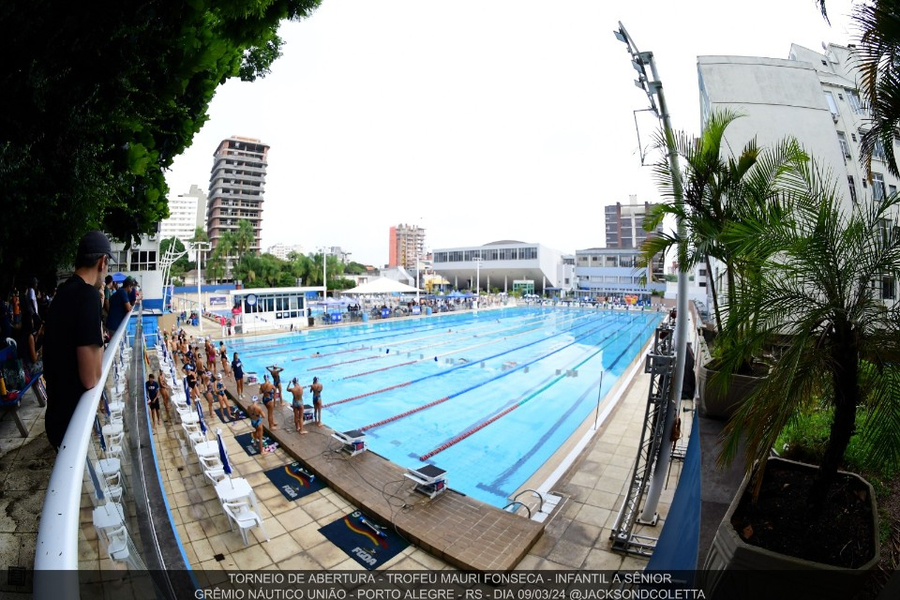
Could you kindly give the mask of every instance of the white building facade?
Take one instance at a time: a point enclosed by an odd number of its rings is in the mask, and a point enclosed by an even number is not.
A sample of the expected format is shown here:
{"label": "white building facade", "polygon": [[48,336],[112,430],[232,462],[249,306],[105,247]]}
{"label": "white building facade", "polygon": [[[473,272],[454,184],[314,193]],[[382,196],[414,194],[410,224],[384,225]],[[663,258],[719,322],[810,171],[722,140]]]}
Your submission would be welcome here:
{"label": "white building facade", "polygon": [[[868,127],[869,111],[861,101],[858,82],[859,76],[854,67],[853,48],[830,44],[821,53],[796,45],[791,46],[789,59],[725,56],[698,56],[698,69],[702,116],[704,124],[713,109],[727,108],[745,115],[730,125],[726,132],[726,146],[737,152],[755,135],[761,147],[770,147],[788,136],[794,137],[832,179],[843,198],[843,209],[848,212],[854,206],[897,191],[900,181],[889,173],[881,151],[876,150],[871,164],[872,178],[870,183],[865,166],[859,160],[859,140]],[[877,284],[884,300],[893,301],[897,298],[896,281],[887,278]],[[712,276],[718,290],[723,284],[721,267],[714,264]]]}
{"label": "white building facade", "polygon": [[486,291],[543,293],[547,288],[558,288],[562,256],[560,252],[537,243],[506,240],[490,243],[483,246],[437,249],[433,253],[433,270],[448,280],[455,289],[466,289]]}
{"label": "white building facade", "polygon": [[160,222],[159,236],[163,239],[176,238],[186,245],[193,238],[198,227],[205,229],[205,221],[207,197],[206,193],[196,185],[191,185],[189,192],[169,199],[169,207],[170,217]]}

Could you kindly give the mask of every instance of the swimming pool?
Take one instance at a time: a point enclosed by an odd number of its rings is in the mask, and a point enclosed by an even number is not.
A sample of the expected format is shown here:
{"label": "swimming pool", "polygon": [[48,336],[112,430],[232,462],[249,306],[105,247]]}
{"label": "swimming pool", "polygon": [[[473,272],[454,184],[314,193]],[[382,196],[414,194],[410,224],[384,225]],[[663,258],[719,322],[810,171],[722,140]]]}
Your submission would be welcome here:
{"label": "swimming pool", "polygon": [[364,429],[369,449],[402,466],[417,468],[429,462],[447,471],[449,487],[496,506],[506,506],[508,496],[524,483],[573,433],[596,408],[599,395],[604,397],[652,334],[662,315],[654,312],[538,307],[517,307],[468,313],[366,323],[354,326],[234,340],[228,350],[239,352],[246,372],[265,373],[267,364],[283,366],[282,388],[294,377],[307,386],[316,375],[323,384],[324,422],[336,430]]}

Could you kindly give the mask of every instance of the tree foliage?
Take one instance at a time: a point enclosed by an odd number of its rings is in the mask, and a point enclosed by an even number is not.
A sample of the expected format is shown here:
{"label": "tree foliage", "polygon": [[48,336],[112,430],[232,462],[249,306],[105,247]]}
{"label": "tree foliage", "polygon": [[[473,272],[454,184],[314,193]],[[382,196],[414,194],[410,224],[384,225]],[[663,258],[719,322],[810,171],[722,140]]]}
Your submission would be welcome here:
{"label": "tree foliage", "polygon": [[[741,289],[727,308],[730,317],[719,337],[728,340],[722,359],[723,371],[732,372],[751,356],[760,356],[777,340],[779,350],[762,385],[740,408],[727,425],[723,460],[734,456],[743,437],[746,443],[747,470],[755,463],[762,467],[783,427],[817,402],[833,412],[830,434],[810,500],[813,504],[824,498],[839,468],[852,436],[857,434],[880,464],[900,462],[900,304],[885,304],[881,292],[883,284],[891,295],[900,272],[900,230],[889,225],[900,207],[900,198],[896,193],[846,212],[841,211],[841,196],[811,161],[797,163],[784,184],[784,211],[767,219],[748,217],[730,224],[721,235],[740,252],[765,258],[754,285]],[[868,417],[860,431],[856,430],[857,410],[864,405]],[[750,331],[736,325],[751,319],[757,325]]]}
{"label": "tree foliage", "polygon": [[0,73],[5,105],[0,117],[0,192],[3,198],[3,217],[0,221],[0,277],[11,278],[24,273],[54,273],[56,266],[70,263],[82,232],[100,227],[119,240],[129,242],[141,234],[154,231],[157,222],[168,215],[165,172],[207,120],[207,109],[217,87],[232,77],[250,81],[267,74],[282,45],[276,29],[282,20],[303,18],[318,6],[320,0],[146,0],[135,2],[96,1],[89,7],[58,0],[33,0],[29,2],[5,2],[0,9],[0,20],[5,26],[2,44],[5,68]]}

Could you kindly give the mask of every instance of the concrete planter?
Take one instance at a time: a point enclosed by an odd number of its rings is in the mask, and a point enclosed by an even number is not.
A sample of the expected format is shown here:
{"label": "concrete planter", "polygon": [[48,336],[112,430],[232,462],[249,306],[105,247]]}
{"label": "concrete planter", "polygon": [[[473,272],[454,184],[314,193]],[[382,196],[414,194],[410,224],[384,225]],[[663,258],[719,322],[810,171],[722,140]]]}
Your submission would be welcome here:
{"label": "concrete planter", "polygon": [[[873,488],[867,481],[855,474],[845,473],[859,480],[867,491],[873,520],[874,542],[873,557],[858,569],[845,569],[793,557],[747,544],[734,529],[730,521],[749,483],[749,476],[745,478],[734,499],[718,528],[700,576],[700,582],[708,598],[718,599],[805,598],[844,600],[851,598],[861,589],[871,569],[880,561],[878,513]],[[780,465],[792,468],[816,470],[816,466],[783,459],[771,458],[767,469]]]}
{"label": "concrete planter", "polygon": [[700,366],[698,370],[698,378],[699,408],[701,416],[725,420],[729,419],[745,400],[762,382],[764,378],[754,376],[733,374],[724,389],[718,386],[710,386],[709,382],[718,371],[710,367],[710,362]]}

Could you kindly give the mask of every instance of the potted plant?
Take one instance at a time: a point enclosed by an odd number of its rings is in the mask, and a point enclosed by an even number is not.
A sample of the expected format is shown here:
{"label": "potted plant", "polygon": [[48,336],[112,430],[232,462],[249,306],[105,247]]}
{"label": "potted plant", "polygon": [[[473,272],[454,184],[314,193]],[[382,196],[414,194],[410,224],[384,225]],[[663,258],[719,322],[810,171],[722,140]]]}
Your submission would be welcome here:
{"label": "potted plant", "polygon": [[[642,266],[648,265],[657,254],[676,248],[688,271],[700,263],[706,266],[715,327],[719,332],[730,322],[732,329],[744,330],[753,327],[753,321],[736,321],[723,309],[722,304],[732,305],[737,297],[753,285],[760,261],[765,259],[757,249],[748,252],[732,243],[722,233],[733,223],[748,219],[769,219],[779,206],[771,200],[777,196],[780,182],[793,164],[804,159],[805,155],[795,140],[787,139],[771,148],[760,148],[754,138],[736,155],[722,157],[726,130],[740,115],[724,109],[711,114],[700,137],[696,139],[682,132],[674,135],[675,147],[682,165],[682,173],[673,173],[667,160],[660,160],[654,168],[656,179],[667,201],[657,206],[645,221],[644,228],[651,233],[642,248]],[[758,383],[759,377],[765,375],[765,365],[752,357],[732,371],[723,372],[717,360],[721,342],[710,349],[712,360],[700,364],[698,375],[701,414],[726,419]],[[655,231],[667,216],[685,222],[687,235],[683,240],[677,234]],[[719,290],[710,259],[715,259],[722,268],[725,290]],[[678,203],[674,191],[680,182],[682,201]],[[661,149],[667,148],[661,133],[656,142]]]}
{"label": "potted plant", "polygon": [[[877,198],[848,212],[842,210],[836,189],[807,161],[796,164],[783,186],[778,209],[763,219],[748,218],[731,224],[721,235],[738,251],[765,257],[754,275],[754,285],[740,289],[727,306],[729,319],[718,336],[724,339],[723,369],[733,369],[779,337],[782,348],[767,377],[726,425],[721,462],[734,460],[740,443],[744,444],[747,476],[718,531],[706,561],[708,591],[712,597],[731,597],[726,590],[737,582],[744,597],[758,597],[768,577],[740,577],[736,569],[782,570],[809,585],[815,578],[827,583],[813,595],[817,598],[849,598],[879,558],[877,512],[871,487],[859,478],[838,472],[851,436],[858,435],[881,460],[900,460],[900,324],[900,309],[884,302],[894,295],[900,266],[900,232],[892,225],[900,207],[898,195]],[[830,434],[820,466],[813,467],[768,460],[775,441],[784,426],[814,402],[833,410]],[[865,405],[869,416],[856,431],[857,407]],[[734,327],[741,319],[754,323],[750,329]],[[811,569],[828,575],[812,575]]]}

